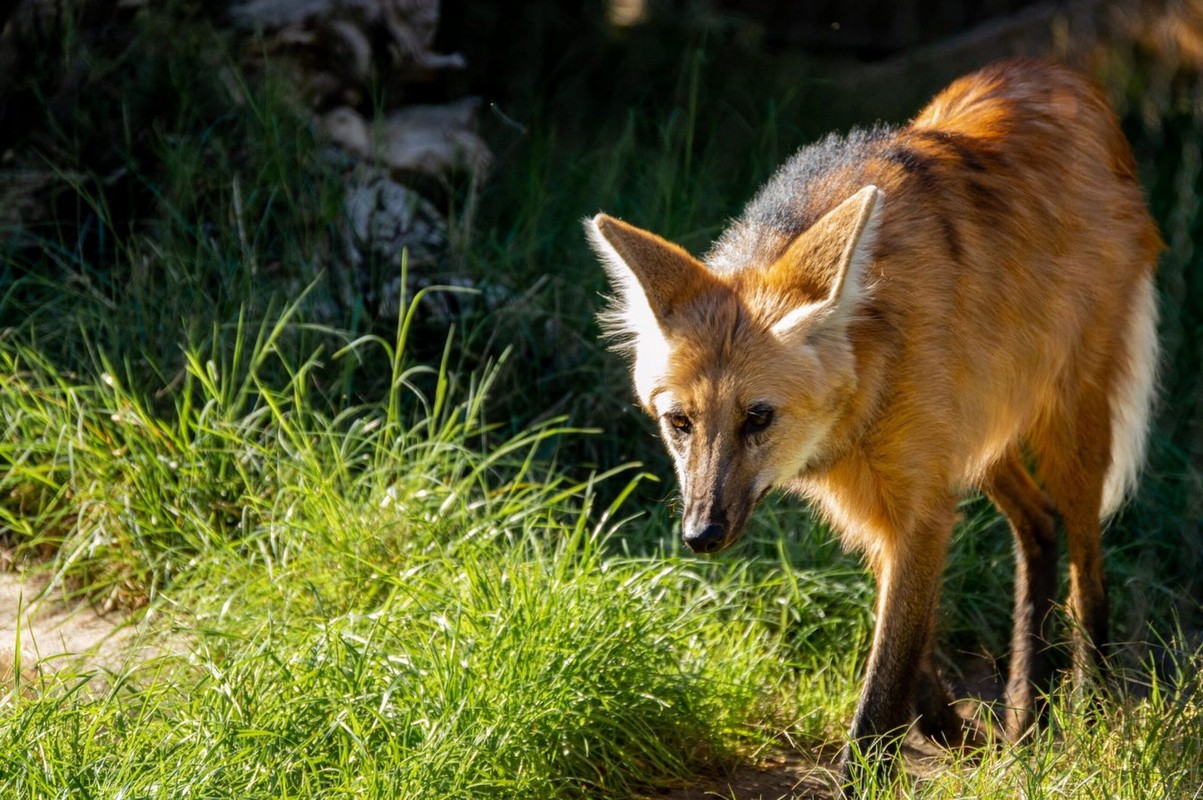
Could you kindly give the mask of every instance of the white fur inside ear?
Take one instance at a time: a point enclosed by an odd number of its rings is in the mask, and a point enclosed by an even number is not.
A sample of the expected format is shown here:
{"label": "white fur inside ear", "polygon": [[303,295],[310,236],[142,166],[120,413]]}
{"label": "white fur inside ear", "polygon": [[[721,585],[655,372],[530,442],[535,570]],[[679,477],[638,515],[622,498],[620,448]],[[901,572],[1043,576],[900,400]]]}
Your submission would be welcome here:
{"label": "white fur inside ear", "polygon": [[815,330],[829,327],[832,322],[839,326],[854,318],[863,301],[869,296],[870,288],[867,273],[872,260],[880,222],[883,195],[876,186],[870,185],[861,189],[842,204],[854,204],[862,209],[850,234],[835,280],[828,297],[821,301],[804,304],[790,311],[771,327],[772,334],[779,339],[787,338],[804,327]]}
{"label": "white fur inside ear", "polygon": [[788,313],[769,329],[773,336],[779,339],[787,338],[791,333],[799,328],[803,322],[814,317],[830,307],[830,301],[823,301],[815,303],[810,303],[797,307]]}
{"label": "white fur inside ear", "polygon": [[598,316],[605,336],[614,341],[616,350],[629,351],[634,349],[638,339],[650,332],[662,335],[646,294],[635,273],[600,231],[596,217],[587,222],[585,226],[588,239],[607,273],[614,293],[609,299],[607,306]]}
{"label": "white fur inside ear", "polygon": [[585,226],[589,241],[607,272],[614,293],[608,300],[608,305],[598,316],[604,336],[613,341],[613,349],[627,354],[632,360],[633,381],[637,397],[646,407],[651,393],[660,382],[667,369],[669,357],[669,345],[652,309],[646,293],[634,272],[600,231],[595,218],[588,221]]}
{"label": "white fur inside ear", "polygon": [[654,390],[663,384],[669,368],[671,349],[667,340],[659,330],[640,332],[631,344],[632,362],[632,375],[635,392],[642,405],[647,408]]}
{"label": "white fur inside ear", "polygon": [[872,260],[874,248],[876,244],[884,198],[882,193],[875,185],[868,185],[852,196],[867,206],[862,214],[849,244],[851,252],[846,256],[841,276],[827,302],[838,308],[843,307],[850,313],[854,312],[867,293],[866,273]]}

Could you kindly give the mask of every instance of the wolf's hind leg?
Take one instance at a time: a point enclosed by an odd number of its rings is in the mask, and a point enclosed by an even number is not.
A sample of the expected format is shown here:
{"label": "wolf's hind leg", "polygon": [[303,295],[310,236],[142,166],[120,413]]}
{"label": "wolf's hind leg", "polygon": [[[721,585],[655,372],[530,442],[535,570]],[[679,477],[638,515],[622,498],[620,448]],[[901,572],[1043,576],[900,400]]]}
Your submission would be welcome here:
{"label": "wolf's hind leg", "polygon": [[1057,578],[1056,514],[1052,501],[1035,483],[1025,467],[1018,451],[1012,447],[991,469],[984,488],[987,495],[1008,519],[1014,538],[1016,566],[1013,632],[1009,673],[1004,700],[1005,709],[1004,724],[1007,739],[1014,741],[1022,737],[1035,722],[1042,721],[1047,709],[1038,691],[1048,692],[1051,674],[1046,629],[1054,601]]}
{"label": "wolf's hind leg", "polygon": [[1069,589],[1068,606],[1073,627],[1073,654],[1074,676],[1079,686],[1103,671],[1103,649],[1108,641],[1108,605],[1102,557],[1100,516],[1105,482],[1111,459],[1111,423],[1108,399],[1103,388],[1108,380],[1081,381],[1082,389],[1076,397],[1066,399],[1057,418],[1046,423],[1035,440],[1039,474],[1060,515],[1065,529],[1069,562]]}

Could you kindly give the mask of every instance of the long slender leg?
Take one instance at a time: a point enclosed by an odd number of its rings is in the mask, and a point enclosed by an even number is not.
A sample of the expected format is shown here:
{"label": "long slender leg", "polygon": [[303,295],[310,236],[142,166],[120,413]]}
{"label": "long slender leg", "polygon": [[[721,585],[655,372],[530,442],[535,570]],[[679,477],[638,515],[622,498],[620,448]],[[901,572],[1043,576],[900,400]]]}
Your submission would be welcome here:
{"label": "long slender leg", "polygon": [[[869,763],[880,769],[888,769],[896,754],[897,741],[912,720],[913,699],[932,632],[931,627],[953,516],[951,502],[948,510],[910,531],[900,532],[889,551],[879,554],[876,566],[878,585],[877,620],[862,693],[851,727],[851,738]],[[851,786],[860,780],[850,746],[845,753],[845,774]]]}
{"label": "long slender leg", "polygon": [[1005,696],[1005,733],[1011,741],[1017,740],[1046,715],[1046,707],[1036,690],[1048,691],[1052,669],[1046,651],[1048,644],[1046,628],[1054,602],[1057,572],[1055,512],[1051,500],[1036,485],[1023,465],[1018,452],[1012,449],[991,470],[985,488],[987,495],[1007,517],[1015,540],[1016,569],[1014,615],[1010,667]]}
{"label": "long slender leg", "polygon": [[1039,472],[1048,491],[1061,515],[1065,530],[1069,557],[1069,591],[1068,604],[1074,628],[1073,659],[1075,678],[1080,685],[1103,670],[1102,650],[1108,642],[1108,609],[1101,548],[1100,514],[1104,484],[1110,463],[1111,429],[1108,401],[1102,388],[1087,390],[1054,422],[1046,426],[1038,446]]}
{"label": "long slender leg", "polygon": [[929,625],[929,636],[920,662],[914,690],[914,709],[917,716],[917,726],[923,735],[946,747],[968,749],[985,746],[986,738],[974,721],[963,719],[956,711],[953,698],[946,684],[940,676],[934,660],[934,643],[935,621],[934,616]]}

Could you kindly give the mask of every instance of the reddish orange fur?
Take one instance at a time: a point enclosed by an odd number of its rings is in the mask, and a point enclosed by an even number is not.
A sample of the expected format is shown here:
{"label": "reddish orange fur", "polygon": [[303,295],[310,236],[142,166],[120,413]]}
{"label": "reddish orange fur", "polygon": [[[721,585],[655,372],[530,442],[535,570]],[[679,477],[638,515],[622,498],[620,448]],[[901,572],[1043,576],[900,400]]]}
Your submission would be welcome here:
{"label": "reddish orange fur", "polygon": [[[690,424],[686,433],[663,424],[683,488],[686,536],[722,530],[721,546],[731,543],[768,484],[801,493],[820,507],[849,546],[865,552],[879,583],[878,624],[852,737],[863,744],[908,723],[914,701],[921,718],[948,720],[938,700],[912,697],[936,685],[930,670],[931,620],[959,493],[983,488],[1012,522],[1021,559],[1010,697],[1023,708],[1008,715],[1008,732],[1017,738],[1032,722],[1033,685],[1048,677],[1041,646],[1055,560],[1052,510],[1064,520],[1070,558],[1070,606],[1080,630],[1074,662],[1084,673],[1107,638],[1099,527],[1112,468],[1135,471],[1150,397],[1155,347],[1151,281],[1162,244],[1137,185],[1132,155],[1102,93],[1074,71],[1035,61],[1012,61],[955,81],[905,128],[817,146],[788,164],[702,262],[643,231],[637,241],[660,254],[634,267],[623,259],[629,240],[608,217],[596,219],[594,241],[631,304],[648,298],[657,324],[641,322],[620,304],[614,315],[634,341],[637,391],[650,414]],[[746,423],[757,403],[774,410],[774,425],[752,437]],[[846,256],[860,235],[853,221],[871,215],[863,259]],[[1046,496],[1023,468],[1023,452],[1033,456]],[[839,281],[856,269],[850,288],[840,293]],[[657,296],[687,298],[665,309]]]}

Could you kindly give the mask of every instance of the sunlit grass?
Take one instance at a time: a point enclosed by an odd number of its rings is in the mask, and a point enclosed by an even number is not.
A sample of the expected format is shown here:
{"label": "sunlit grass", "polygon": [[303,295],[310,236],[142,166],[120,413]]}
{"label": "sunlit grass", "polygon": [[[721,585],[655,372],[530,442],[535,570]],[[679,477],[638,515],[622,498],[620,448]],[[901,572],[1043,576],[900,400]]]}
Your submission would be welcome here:
{"label": "sunlit grass", "polygon": [[1190,676],[1185,684],[1159,677],[1150,670],[1128,676],[1145,684],[1140,697],[1106,703],[1096,710],[1062,700],[1054,704],[1051,726],[1020,746],[993,751],[980,759],[952,757],[948,766],[922,782],[923,796],[937,798],[993,797],[1084,798],[1196,798],[1203,789],[1203,715],[1192,685],[1200,665],[1199,653],[1179,655],[1176,667],[1179,675]]}
{"label": "sunlit grass", "polygon": [[[488,436],[486,393],[496,367],[457,380],[441,365],[413,365],[404,357],[411,316],[402,316],[394,342],[368,338],[349,343],[331,358],[383,359],[392,364],[391,390],[379,402],[328,414],[309,392],[319,353],[293,364],[276,346],[285,329],[298,323],[293,306],[268,321],[230,331],[240,343],[225,362],[192,349],[172,413],[159,415],[101,359],[93,379],[62,375],[25,346],[3,344],[7,378],[0,396],[11,434],[5,439],[4,524],[21,537],[19,551],[51,549],[54,576],[79,594],[150,606],[153,635],[177,643],[180,652],[110,679],[99,697],[69,672],[10,690],[0,715],[0,744],[12,757],[0,771],[0,784],[22,796],[51,795],[58,785],[98,794],[318,797],[351,791],[369,796],[619,796],[732,759],[740,741],[792,726],[817,739],[833,721],[812,709],[805,724],[787,717],[772,697],[802,684],[792,673],[817,673],[832,658],[822,643],[865,632],[863,583],[845,567],[793,573],[772,550],[731,570],[673,556],[623,555],[615,533],[631,483],[605,508],[595,508],[594,483],[638,479],[629,468],[574,484],[540,456],[557,436],[584,435],[548,423],[502,439]],[[261,376],[271,359],[283,381],[275,386]]]}

